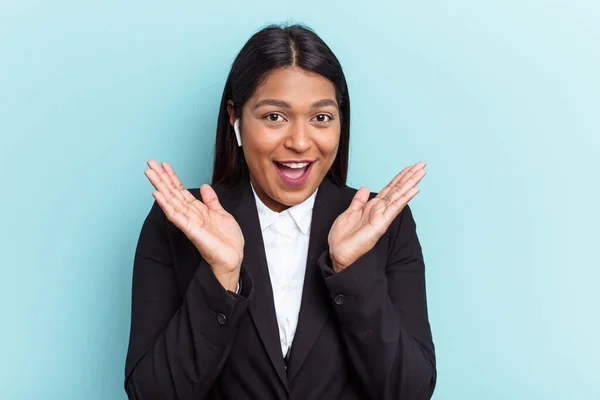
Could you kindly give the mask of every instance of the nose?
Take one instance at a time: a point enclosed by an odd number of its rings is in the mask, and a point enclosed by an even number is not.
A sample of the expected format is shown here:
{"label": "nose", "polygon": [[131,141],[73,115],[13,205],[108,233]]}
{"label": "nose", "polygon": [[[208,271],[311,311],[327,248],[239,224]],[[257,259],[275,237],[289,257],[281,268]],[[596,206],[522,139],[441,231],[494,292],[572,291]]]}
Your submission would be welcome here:
{"label": "nose", "polygon": [[310,127],[306,125],[303,121],[297,121],[290,126],[289,130],[284,142],[285,147],[298,153],[303,153],[311,147],[312,141],[310,134]]}

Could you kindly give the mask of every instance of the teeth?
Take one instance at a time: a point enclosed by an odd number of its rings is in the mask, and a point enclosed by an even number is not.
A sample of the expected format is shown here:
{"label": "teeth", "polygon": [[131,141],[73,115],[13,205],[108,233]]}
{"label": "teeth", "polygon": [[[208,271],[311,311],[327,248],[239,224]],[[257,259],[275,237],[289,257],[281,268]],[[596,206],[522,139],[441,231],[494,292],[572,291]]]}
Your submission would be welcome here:
{"label": "teeth", "polygon": [[304,168],[310,164],[308,162],[304,162],[302,163],[279,163],[287,167],[292,168]]}

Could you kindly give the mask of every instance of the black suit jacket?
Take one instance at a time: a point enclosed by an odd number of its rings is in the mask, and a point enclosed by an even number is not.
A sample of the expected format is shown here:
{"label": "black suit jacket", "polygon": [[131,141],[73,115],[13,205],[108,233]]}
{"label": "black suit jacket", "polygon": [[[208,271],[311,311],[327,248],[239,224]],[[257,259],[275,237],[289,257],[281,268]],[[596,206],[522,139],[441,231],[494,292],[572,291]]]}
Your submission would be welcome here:
{"label": "black suit jacket", "polygon": [[[407,205],[372,250],[341,272],[334,273],[328,253],[327,235],[335,218],[347,209],[356,190],[347,186],[337,186],[327,176],[321,183],[314,204],[305,278],[298,324],[286,368],[281,349],[271,286],[256,204],[246,172],[232,188],[213,186],[224,208],[235,217],[245,237],[244,257],[241,269],[242,289],[239,295],[225,290],[189,239],[170,221],[155,201],[143,224],[134,259],[132,293],[132,313],[130,339],[125,368],[125,389],[130,399],[144,400],[155,399],[252,399],[256,400],[287,399],[309,400],[314,399],[392,399],[413,400],[430,399],[436,383],[436,362],[426,303],[424,263],[413,217]],[[199,189],[191,189],[191,193],[201,200]]]}

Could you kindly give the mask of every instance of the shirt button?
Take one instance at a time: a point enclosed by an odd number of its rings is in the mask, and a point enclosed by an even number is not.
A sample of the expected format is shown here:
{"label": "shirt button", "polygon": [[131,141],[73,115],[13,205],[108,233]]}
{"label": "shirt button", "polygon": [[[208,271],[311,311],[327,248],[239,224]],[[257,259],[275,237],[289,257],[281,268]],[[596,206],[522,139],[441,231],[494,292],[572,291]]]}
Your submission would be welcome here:
{"label": "shirt button", "polygon": [[343,305],[345,301],[345,296],[341,294],[337,294],[334,299],[334,303],[337,305]]}
{"label": "shirt button", "polygon": [[289,285],[285,285],[284,287],[283,285],[283,291],[288,292],[290,291],[290,287]]}
{"label": "shirt button", "polygon": [[217,316],[217,320],[219,324],[224,325],[227,323],[227,318],[224,314],[220,313],[218,313]]}

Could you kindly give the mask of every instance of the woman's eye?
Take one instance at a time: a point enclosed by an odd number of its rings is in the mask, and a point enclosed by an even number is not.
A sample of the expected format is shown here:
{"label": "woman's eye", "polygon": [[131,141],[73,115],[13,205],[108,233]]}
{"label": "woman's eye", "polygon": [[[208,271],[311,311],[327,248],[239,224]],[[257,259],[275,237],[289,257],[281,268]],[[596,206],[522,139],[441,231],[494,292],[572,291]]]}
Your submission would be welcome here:
{"label": "woman's eye", "polygon": [[332,120],[332,117],[326,114],[319,114],[315,117],[316,119],[316,121],[321,123],[326,122],[328,122]]}
{"label": "woman's eye", "polygon": [[282,120],[282,116],[280,114],[272,113],[270,114],[268,114],[264,117],[266,117],[268,121],[273,122],[279,122]]}

